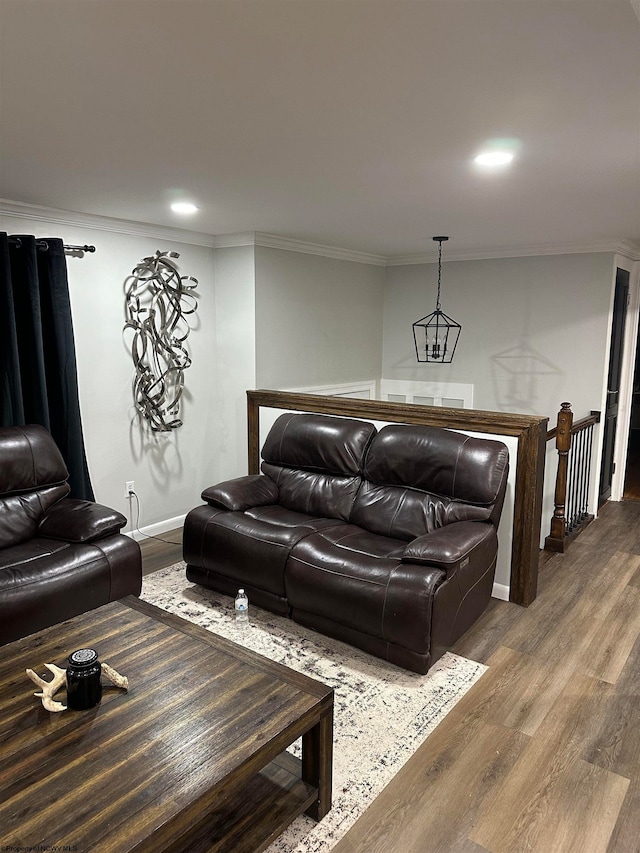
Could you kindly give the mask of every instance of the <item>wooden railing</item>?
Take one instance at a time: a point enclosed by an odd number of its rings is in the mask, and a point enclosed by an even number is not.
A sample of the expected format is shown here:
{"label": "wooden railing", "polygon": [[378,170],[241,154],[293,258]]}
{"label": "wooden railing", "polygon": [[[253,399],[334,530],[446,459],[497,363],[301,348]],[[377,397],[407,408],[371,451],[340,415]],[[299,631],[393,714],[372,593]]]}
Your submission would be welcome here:
{"label": "wooden railing", "polygon": [[537,592],[538,566],[540,547],[542,500],[548,418],[499,412],[433,407],[411,404],[303,394],[267,390],[247,391],[248,439],[248,473],[259,473],[260,459],[259,411],[261,407],[297,411],[312,412],[390,422],[421,424],[488,434],[518,437],[516,468],[510,586],[510,601],[526,606],[535,599]]}
{"label": "wooden railing", "polygon": [[576,536],[593,520],[594,516],[589,513],[589,500],[594,426],[600,421],[600,412],[591,411],[591,415],[574,422],[570,403],[566,402],[561,404],[557,419],[557,426],[547,432],[547,441],[555,438],[558,455],[558,465],[555,488],[554,509],[549,536],[545,540],[545,549],[563,553]]}

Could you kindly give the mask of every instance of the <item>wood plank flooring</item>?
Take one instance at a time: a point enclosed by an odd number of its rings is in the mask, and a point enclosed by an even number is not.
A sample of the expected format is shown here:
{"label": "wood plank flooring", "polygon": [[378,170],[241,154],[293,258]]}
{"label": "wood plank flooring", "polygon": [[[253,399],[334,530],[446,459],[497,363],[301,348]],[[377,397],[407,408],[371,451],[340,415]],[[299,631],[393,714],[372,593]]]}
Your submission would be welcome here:
{"label": "wood plank flooring", "polygon": [[[640,502],[606,503],[599,516],[572,545],[566,554],[543,555],[537,600],[527,609],[494,599],[476,625],[457,643],[452,651],[487,664],[489,669],[387,786],[347,835],[333,849],[333,853],[484,853],[566,853],[638,853],[640,849]],[[163,549],[143,543],[145,570],[161,567]],[[180,558],[166,556],[166,565]]]}
{"label": "wood plank flooring", "polygon": [[144,575],[173,564],[182,560],[182,528],[167,531],[160,537],[146,537],[141,539],[139,543],[142,551],[143,563],[142,570]]}

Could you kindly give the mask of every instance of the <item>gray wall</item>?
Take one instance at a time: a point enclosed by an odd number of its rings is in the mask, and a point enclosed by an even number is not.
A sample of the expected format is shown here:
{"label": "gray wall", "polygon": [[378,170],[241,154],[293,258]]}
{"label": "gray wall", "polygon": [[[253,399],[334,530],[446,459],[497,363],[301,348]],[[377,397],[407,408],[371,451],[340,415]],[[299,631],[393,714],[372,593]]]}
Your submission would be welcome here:
{"label": "gray wall", "polygon": [[607,328],[611,295],[613,256],[607,252],[443,263],[441,308],[463,326],[454,361],[451,365],[417,364],[410,324],[435,309],[437,281],[437,264],[388,267],[386,273],[382,375],[386,378],[475,383],[474,408],[542,415],[554,418],[562,401],[570,401],[578,418],[600,407],[608,343]]}
{"label": "gray wall", "polygon": [[256,349],[258,386],[264,388],[291,388],[340,383],[375,378],[381,376],[384,276],[384,267],[257,246],[256,251]]}
{"label": "gray wall", "polygon": [[[247,474],[247,421],[246,390],[256,388],[255,266],[254,246],[215,249],[215,262],[216,344],[215,357],[207,366],[211,383],[206,416],[210,424],[210,443],[206,453],[216,459],[219,473],[218,481]],[[207,485],[218,482],[212,479]]]}
{"label": "gray wall", "polygon": [[[135,521],[135,508],[124,496],[125,481],[133,480],[141,502],[140,528],[179,517],[199,502],[201,488],[218,480],[222,467],[214,436],[217,420],[224,414],[225,399],[220,407],[221,387],[216,367],[219,349],[217,340],[213,250],[208,247],[184,244],[161,237],[157,239],[75,225],[3,216],[1,228],[9,232],[59,236],[69,244],[94,244],[97,251],[82,258],[69,257],[67,262],[78,366],[80,399],[89,469],[97,500],[122,512]],[[130,350],[131,333],[124,333],[124,283],[138,261],[160,249],[180,252],[179,272],[198,278],[199,307],[188,342],[194,364],[185,372],[185,392],[181,409],[184,426],[169,433],[153,433],[142,429],[133,405],[132,386],[133,367]]]}
{"label": "gray wall", "polygon": [[[571,402],[576,419],[602,408],[604,380],[608,356],[608,328],[612,291],[614,257],[610,252],[443,263],[441,308],[463,326],[453,363],[446,365],[420,364],[416,362],[411,323],[434,310],[437,290],[437,264],[387,267],[384,320],[383,373],[384,378],[474,383],[474,408],[548,416],[550,428],[555,426],[557,413],[563,400]],[[541,548],[548,533],[553,512],[557,454],[553,440],[547,443],[542,515]],[[592,458],[591,487],[591,512],[597,503],[595,497],[599,475],[601,435],[598,428],[594,437],[597,449]],[[509,570],[504,537],[495,582],[509,586]]]}

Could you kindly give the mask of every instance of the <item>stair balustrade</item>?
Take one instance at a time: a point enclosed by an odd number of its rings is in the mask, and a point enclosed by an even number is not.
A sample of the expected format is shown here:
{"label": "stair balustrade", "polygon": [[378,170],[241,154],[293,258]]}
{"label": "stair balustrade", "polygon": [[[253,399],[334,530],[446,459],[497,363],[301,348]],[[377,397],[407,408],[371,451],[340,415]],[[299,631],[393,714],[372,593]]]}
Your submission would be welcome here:
{"label": "stair balustrade", "polygon": [[557,417],[557,426],[547,432],[547,441],[555,438],[558,455],[558,465],[555,488],[554,509],[549,536],[545,540],[545,549],[563,553],[579,533],[593,520],[594,516],[589,511],[589,504],[594,428],[600,420],[600,412],[592,411],[590,415],[574,422],[570,403],[563,402]]}

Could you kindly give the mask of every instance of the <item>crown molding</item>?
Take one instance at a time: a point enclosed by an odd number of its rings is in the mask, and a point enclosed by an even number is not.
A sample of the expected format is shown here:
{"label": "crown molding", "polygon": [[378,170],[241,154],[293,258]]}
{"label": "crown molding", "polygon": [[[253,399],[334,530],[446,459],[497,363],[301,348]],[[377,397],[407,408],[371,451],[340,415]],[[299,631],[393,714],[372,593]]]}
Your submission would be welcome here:
{"label": "crown molding", "polygon": [[[0,198],[0,214],[37,221],[88,228],[133,236],[146,237],[212,248],[228,248],[246,246],[258,246],[378,266],[396,266],[435,263],[438,257],[436,251],[418,254],[385,257],[381,255],[314,243],[264,232],[242,232],[218,235],[211,235],[168,226],[157,225],[24,203]],[[442,262],[465,261],[550,255],[608,252],[615,253],[634,261],[640,260],[640,242],[631,240],[552,244],[498,248],[486,250],[455,250],[447,246]]]}
{"label": "crown molding", "polygon": [[[450,261],[466,261],[552,255],[598,253],[618,253],[635,260],[640,259],[640,244],[628,240],[622,241],[595,241],[582,243],[546,244],[517,247],[506,247],[484,250],[452,250],[447,247],[442,259],[443,263]],[[388,257],[385,266],[393,266],[435,263],[438,259],[437,251],[421,254]]]}
{"label": "crown molding", "polygon": [[167,240],[185,244],[203,246],[211,248],[215,246],[215,238],[207,234],[166,226],[156,225],[79,212],[29,204],[0,198],[0,215],[9,215],[13,217],[77,227],[81,227],[133,236]]}
{"label": "crown molding", "polygon": [[385,266],[388,260],[385,256],[337,247],[313,243],[262,232],[255,232],[255,245],[288,251],[314,255],[353,262],[381,266]]}
{"label": "crown molding", "polygon": [[368,253],[337,247],[303,241],[293,238],[262,232],[245,232],[236,234],[218,235],[214,238],[216,248],[228,248],[240,246],[257,246],[282,250],[297,253],[308,254],[341,260],[380,266],[385,266],[387,261],[385,256]]}
{"label": "crown molding", "polygon": [[255,232],[240,232],[236,233],[232,233],[212,236],[214,248],[231,248],[247,246],[255,246]]}
{"label": "crown molding", "polygon": [[316,244],[262,232],[242,232],[218,235],[212,235],[166,226],[157,225],[31,204],[0,198],[0,215],[9,215],[14,217],[63,225],[88,228],[133,236],[147,237],[213,248],[228,248],[257,245],[289,251],[382,266],[386,263],[386,257],[342,248]]}
{"label": "crown molding", "polygon": [[616,253],[633,261],[637,261],[640,260],[640,241],[623,240],[619,243],[615,249]]}

